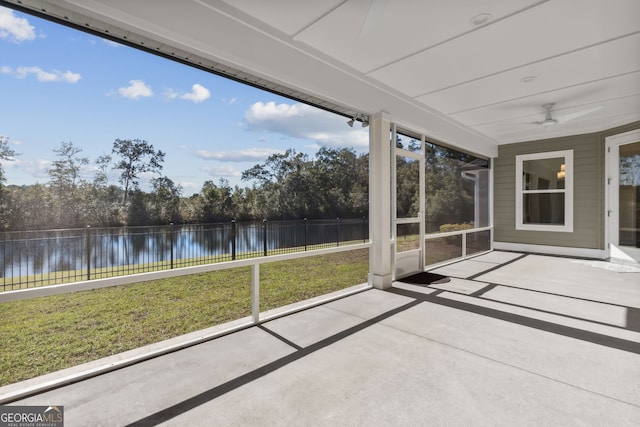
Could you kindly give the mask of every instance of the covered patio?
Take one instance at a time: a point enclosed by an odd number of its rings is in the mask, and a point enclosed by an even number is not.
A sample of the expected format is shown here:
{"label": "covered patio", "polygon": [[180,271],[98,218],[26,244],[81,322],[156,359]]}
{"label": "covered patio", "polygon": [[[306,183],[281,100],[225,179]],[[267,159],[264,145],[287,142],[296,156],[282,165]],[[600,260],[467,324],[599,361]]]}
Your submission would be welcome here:
{"label": "covered patio", "polygon": [[[264,322],[254,303],[254,325],[240,325],[243,319],[0,388],[0,404],[65,406],[66,426],[124,425],[640,425],[640,265],[636,253],[626,254],[625,231],[640,236],[636,199],[632,202],[635,223],[620,221],[625,193],[619,184],[626,147],[638,144],[640,84],[638,2],[624,0],[616,8],[604,1],[489,1],[446,7],[427,2],[389,2],[379,1],[285,2],[274,8],[265,2],[196,0],[149,6],[152,2],[52,0],[0,0],[1,4],[339,114],[348,126],[369,126],[369,281],[338,299]],[[483,171],[465,170],[464,179],[474,178],[474,228],[427,236],[425,167],[428,143],[456,150],[456,156],[486,161]],[[395,168],[400,157],[414,161],[417,209],[403,216],[397,208]],[[445,265],[428,263],[428,240],[451,238],[460,239],[458,261]],[[402,252],[397,239],[400,228],[415,228],[417,246]],[[428,273],[451,280],[420,284],[407,283],[406,276],[431,268]],[[464,259],[475,240],[487,243],[482,254]],[[418,143],[415,153],[402,147],[401,136]],[[258,301],[259,280],[254,280],[254,301]],[[619,258],[628,264],[607,263],[608,258]],[[443,225],[463,225],[455,217]]]}
{"label": "covered patio", "polygon": [[[640,415],[640,268],[590,260],[495,251],[430,271],[449,278],[449,282],[417,285],[396,281],[389,290],[371,289],[127,367],[14,401],[14,405],[64,405],[67,425],[348,425],[639,425]],[[0,398],[5,400],[18,391],[71,376],[111,364],[128,355],[119,355],[0,389]],[[186,341],[207,331],[177,338]]]}

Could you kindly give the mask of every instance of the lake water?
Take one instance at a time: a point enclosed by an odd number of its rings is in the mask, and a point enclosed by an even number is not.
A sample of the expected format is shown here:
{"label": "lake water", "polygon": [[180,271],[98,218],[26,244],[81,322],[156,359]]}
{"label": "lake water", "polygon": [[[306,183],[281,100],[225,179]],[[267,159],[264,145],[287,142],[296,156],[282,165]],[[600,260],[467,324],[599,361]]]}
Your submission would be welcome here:
{"label": "lake water", "polygon": [[337,245],[341,243],[368,239],[368,223],[364,219],[344,220],[283,221],[228,223],[197,225],[183,225],[152,227],[137,227],[21,232],[3,233],[0,242],[0,259],[3,267],[0,273],[5,278],[74,270],[96,270],[113,268],[121,266],[163,263],[169,268],[185,265],[187,260],[203,259],[207,262],[216,262],[264,255],[265,250],[271,254],[281,249],[289,251],[293,248],[301,250]]}

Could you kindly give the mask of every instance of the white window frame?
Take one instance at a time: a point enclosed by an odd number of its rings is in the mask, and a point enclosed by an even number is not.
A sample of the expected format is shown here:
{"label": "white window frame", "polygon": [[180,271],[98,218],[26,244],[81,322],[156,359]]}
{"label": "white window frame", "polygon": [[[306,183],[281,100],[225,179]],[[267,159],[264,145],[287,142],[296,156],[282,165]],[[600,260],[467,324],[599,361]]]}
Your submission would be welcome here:
{"label": "white window frame", "polygon": [[[573,232],[573,176],[574,172],[573,161],[573,150],[563,150],[559,151],[536,153],[516,156],[516,202],[515,225],[516,230],[521,230],[555,232]],[[564,162],[566,166],[565,183],[565,189],[529,190],[523,190],[523,165],[525,161],[547,159],[552,158],[564,158]],[[527,224],[523,223],[523,196],[526,194],[540,194],[543,193],[564,193],[565,197],[564,216],[564,225],[540,224]]]}

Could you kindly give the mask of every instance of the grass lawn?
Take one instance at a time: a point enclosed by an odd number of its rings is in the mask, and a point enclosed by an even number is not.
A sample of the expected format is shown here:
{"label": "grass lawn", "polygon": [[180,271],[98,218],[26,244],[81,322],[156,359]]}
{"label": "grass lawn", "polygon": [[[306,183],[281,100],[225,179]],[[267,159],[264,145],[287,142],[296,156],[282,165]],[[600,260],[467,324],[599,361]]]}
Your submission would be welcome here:
{"label": "grass lawn", "polygon": [[[3,344],[0,350],[0,386],[9,384],[156,342],[244,317],[250,315],[251,273],[249,266],[233,269],[152,281],[141,283],[4,303],[0,303],[0,339]],[[260,280],[261,312],[366,282],[368,269],[368,249],[352,251],[260,265]]]}

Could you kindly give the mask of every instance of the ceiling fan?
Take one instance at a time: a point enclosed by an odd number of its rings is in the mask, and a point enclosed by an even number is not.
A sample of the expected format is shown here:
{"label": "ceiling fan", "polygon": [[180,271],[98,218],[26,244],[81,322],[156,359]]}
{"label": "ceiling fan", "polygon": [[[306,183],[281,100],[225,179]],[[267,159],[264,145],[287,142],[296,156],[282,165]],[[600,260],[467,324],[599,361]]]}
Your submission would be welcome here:
{"label": "ceiling fan", "polygon": [[553,126],[553,125],[565,123],[569,121],[588,114],[603,108],[603,106],[599,106],[590,108],[585,110],[579,111],[554,118],[551,111],[555,103],[550,103],[542,105],[545,110],[545,120],[532,122],[533,123],[545,127]]}

